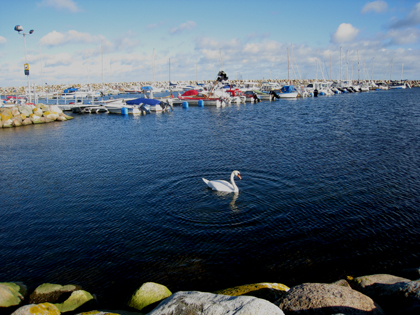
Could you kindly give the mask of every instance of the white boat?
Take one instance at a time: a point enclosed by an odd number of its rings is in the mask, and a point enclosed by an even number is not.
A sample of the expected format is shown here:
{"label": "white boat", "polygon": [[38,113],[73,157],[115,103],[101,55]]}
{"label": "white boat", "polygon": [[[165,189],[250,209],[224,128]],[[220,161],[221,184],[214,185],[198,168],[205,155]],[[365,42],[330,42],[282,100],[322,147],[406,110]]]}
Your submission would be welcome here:
{"label": "white boat", "polygon": [[279,83],[275,82],[263,82],[261,86],[260,90],[266,92],[275,91],[279,91],[281,89],[281,85]]}
{"label": "white boat", "polygon": [[407,87],[405,83],[401,82],[392,82],[390,86],[388,87],[391,89],[406,89]]}
{"label": "white boat", "polygon": [[259,83],[251,81],[246,81],[238,88],[244,92],[258,90],[260,90]]}
{"label": "white boat", "polygon": [[130,114],[137,115],[141,114],[141,112],[138,105],[128,105],[124,99],[117,99],[110,102],[105,103],[104,105],[110,114]]}
{"label": "white boat", "polygon": [[298,93],[295,89],[294,85],[286,85],[282,87],[280,91],[280,94],[278,94],[281,99],[289,99],[296,98],[298,97]]}

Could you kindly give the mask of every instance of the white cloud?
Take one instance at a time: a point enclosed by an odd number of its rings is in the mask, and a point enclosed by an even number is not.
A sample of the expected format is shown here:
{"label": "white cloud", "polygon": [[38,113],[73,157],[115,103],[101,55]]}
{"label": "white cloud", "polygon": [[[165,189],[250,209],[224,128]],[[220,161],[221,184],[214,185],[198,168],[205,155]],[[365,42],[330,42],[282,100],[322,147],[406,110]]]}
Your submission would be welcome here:
{"label": "white cloud", "polygon": [[78,7],[78,5],[72,0],[42,0],[42,2],[37,4],[39,5],[37,6],[48,7],[52,7],[56,9],[57,10],[66,10],[74,13],[83,11]]}
{"label": "white cloud", "polygon": [[420,37],[420,32],[418,29],[410,28],[408,29],[393,29],[387,32],[386,37],[391,38],[390,45],[405,45],[417,43]]}
{"label": "white cloud", "polygon": [[412,10],[406,17],[391,24],[391,28],[399,28],[406,27],[415,26],[420,24],[420,2],[416,4]]}
{"label": "white cloud", "polygon": [[350,24],[346,23],[342,23],[331,37],[331,41],[334,43],[339,43],[352,41],[358,34],[359,32],[360,31]]}
{"label": "white cloud", "polygon": [[375,1],[371,2],[368,2],[362,9],[361,13],[364,14],[371,11],[377,13],[382,13],[386,12],[388,8],[388,4],[384,1]]}
{"label": "white cloud", "polygon": [[6,38],[5,38],[1,36],[0,37],[0,44],[5,44],[7,42]]}
{"label": "white cloud", "polygon": [[184,23],[181,24],[177,27],[172,28],[170,31],[171,34],[175,34],[180,33],[184,31],[188,31],[193,29],[196,27],[196,23],[193,21],[186,21],[188,22]]}
{"label": "white cloud", "polygon": [[94,36],[88,33],[84,33],[78,32],[74,30],[71,30],[66,33],[62,33],[55,31],[51,32],[40,39],[40,44],[48,46],[58,46],[66,44],[89,43],[95,43],[99,42],[104,38],[101,36]]}
{"label": "white cloud", "polygon": [[62,54],[50,55],[47,59],[46,57],[44,61],[45,63],[46,68],[47,67],[67,65],[73,64],[71,63],[74,62],[74,61],[71,55],[67,53],[60,53]]}

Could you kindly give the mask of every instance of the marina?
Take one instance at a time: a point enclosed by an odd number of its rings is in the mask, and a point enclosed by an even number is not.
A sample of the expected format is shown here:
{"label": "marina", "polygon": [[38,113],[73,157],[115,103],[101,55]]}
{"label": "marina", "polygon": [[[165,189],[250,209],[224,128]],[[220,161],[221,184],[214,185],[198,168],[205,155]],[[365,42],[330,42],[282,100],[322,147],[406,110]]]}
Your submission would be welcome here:
{"label": "marina", "polygon": [[[420,161],[417,153],[420,149],[419,106],[420,88],[373,90],[366,93],[343,93],[330,96],[309,97],[216,106],[174,106],[172,111],[144,115],[80,114],[68,113],[75,118],[68,122],[1,129],[2,174],[0,192],[4,211],[0,213],[3,258],[0,278],[12,281],[24,281],[30,288],[45,282],[79,284],[98,295],[98,299],[113,309],[141,283],[151,281],[163,284],[172,290],[200,290],[209,292],[241,284],[265,281],[284,283],[289,286],[305,282],[330,282],[343,278],[375,273],[397,274],[402,269],[418,267],[420,249],[417,240],[419,221]],[[202,178],[228,180],[232,170],[239,170],[242,178],[236,181],[239,194],[219,193],[207,187]]]}

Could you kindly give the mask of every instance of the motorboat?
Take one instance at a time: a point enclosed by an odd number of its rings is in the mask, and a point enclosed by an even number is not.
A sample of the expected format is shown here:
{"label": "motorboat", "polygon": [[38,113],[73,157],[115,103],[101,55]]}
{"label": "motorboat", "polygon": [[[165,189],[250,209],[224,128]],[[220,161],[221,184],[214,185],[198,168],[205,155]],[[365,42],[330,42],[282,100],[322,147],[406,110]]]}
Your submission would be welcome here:
{"label": "motorboat", "polygon": [[140,109],[148,107],[151,112],[157,112],[168,111],[173,108],[172,107],[170,103],[171,102],[164,102],[160,100],[147,98],[137,98],[126,102],[127,105],[136,106],[138,106]]}
{"label": "motorboat", "polygon": [[238,89],[229,89],[231,90],[226,90],[226,91],[229,95],[230,93],[231,103],[241,104],[239,103],[245,103],[246,101],[246,97],[242,91]]}
{"label": "motorboat", "polygon": [[286,85],[281,88],[279,96],[281,99],[285,99],[296,98],[298,97],[298,93],[295,88],[294,85]]}

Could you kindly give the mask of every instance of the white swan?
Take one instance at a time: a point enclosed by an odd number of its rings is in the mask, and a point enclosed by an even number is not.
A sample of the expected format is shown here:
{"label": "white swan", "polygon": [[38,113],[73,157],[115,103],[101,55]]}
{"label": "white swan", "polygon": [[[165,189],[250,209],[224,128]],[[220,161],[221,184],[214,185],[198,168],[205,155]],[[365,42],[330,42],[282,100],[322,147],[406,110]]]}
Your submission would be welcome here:
{"label": "white swan", "polygon": [[234,178],[236,176],[240,179],[242,179],[240,175],[240,171],[234,170],[231,174],[230,179],[230,183],[224,180],[216,180],[210,181],[204,178],[202,178],[205,183],[211,188],[214,190],[218,191],[229,192],[235,192],[235,193],[239,192],[239,190],[235,183]]}

